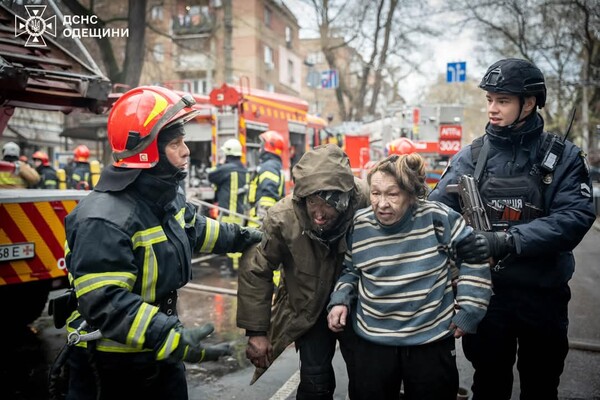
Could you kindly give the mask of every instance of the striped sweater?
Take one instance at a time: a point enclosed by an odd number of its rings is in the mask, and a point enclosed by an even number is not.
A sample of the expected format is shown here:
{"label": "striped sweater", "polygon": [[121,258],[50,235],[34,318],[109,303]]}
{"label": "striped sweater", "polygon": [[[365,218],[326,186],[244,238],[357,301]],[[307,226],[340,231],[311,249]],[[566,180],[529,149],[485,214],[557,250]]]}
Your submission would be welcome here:
{"label": "striped sweater", "polygon": [[407,210],[401,220],[390,226],[382,226],[376,219],[372,208],[360,210],[355,214],[353,234],[348,237],[349,246],[344,261],[344,270],[335,286],[328,308],[341,303],[349,308],[356,333],[363,338],[380,344],[394,346],[413,346],[436,341],[450,336],[454,333],[449,328],[452,321],[466,333],[473,333],[484,315],[492,293],[490,268],[488,264],[472,264],[457,262],[458,272],[456,297],[451,286],[452,275],[450,267],[455,261],[453,256],[455,245],[469,235],[472,230],[465,222],[461,215],[439,202],[422,200]]}

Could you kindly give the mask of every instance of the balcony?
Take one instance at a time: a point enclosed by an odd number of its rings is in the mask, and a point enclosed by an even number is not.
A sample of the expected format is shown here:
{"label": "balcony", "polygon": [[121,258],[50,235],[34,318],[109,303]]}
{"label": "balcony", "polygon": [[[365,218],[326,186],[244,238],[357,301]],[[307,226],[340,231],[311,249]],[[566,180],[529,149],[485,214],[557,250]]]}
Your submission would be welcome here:
{"label": "balcony", "polygon": [[214,14],[209,11],[208,7],[191,7],[188,13],[174,16],[172,20],[173,35],[181,37],[210,34],[216,26],[216,20]]}

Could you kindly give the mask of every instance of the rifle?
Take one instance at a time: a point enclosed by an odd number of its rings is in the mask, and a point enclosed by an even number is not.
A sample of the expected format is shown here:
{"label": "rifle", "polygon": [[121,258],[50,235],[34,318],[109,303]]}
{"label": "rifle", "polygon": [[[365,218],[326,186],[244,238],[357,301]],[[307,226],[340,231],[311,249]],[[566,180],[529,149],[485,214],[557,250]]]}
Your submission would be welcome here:
{"label": "rifle", "polygon": [[491,224],[488,217],[475,180],[473,176],[469,175],[460,175],[456,184],[447,185],[446,191],[449,193],[458,193],[459,198],[459,202],[463,216],[468,224],[476,230],[487,231],[491,231]]}

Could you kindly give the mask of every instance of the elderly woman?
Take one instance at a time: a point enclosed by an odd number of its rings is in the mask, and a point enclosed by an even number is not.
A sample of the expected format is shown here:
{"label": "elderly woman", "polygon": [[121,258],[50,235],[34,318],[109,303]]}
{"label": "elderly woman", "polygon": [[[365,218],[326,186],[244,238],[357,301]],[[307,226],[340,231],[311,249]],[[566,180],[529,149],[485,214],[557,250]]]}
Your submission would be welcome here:
{"label": "elderly woman", "polygon": [[[455,259],[453,250],[458,242],[473,239],[472,230],[458,213],[440,203],[424,200],[427,192],[423,158],[417,154],[393,155],[379,162],[368,174],[371,206],[355,213],[353,234],[349,237],[343,272],[334,288],[328,308],[328,326],[334,332],[342,331],[350,320],[358,337],[354,355],[355,375],[360,381],[354,382],[358,397],[354,396],[352,400],[398,400],[402,381],[406,399],[433,400],[456,399],[458,388],[458,374],[455,357],[455,339],[467,333],[473,333],[485,313],[492,292],[489,264],[469,264]],[[457,273],[458,277],[454,291],[452,282]]]}

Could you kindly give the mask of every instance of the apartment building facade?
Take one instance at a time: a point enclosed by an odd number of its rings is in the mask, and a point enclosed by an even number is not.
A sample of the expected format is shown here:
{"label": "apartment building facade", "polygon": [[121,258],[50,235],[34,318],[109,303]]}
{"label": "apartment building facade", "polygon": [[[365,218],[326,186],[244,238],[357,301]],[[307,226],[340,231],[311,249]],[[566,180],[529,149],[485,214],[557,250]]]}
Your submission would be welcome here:
{"label": "apartment building facade", "polygon": [[[226,83],[297,96],[301,93],[301,70],[303,60],[299,52],[299,26],[296,18],[288,8],[279,0],[148,0],[146,40],[146,52],[140,84],[158,83],[170,85],[175,88],[201,94],[208,94],[214,88]],[[99,2],[110,9],[127,6],[118,3],[96,0],[96,8],[100,14]]]}

